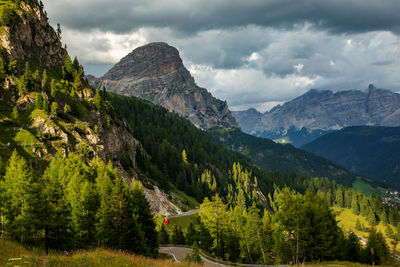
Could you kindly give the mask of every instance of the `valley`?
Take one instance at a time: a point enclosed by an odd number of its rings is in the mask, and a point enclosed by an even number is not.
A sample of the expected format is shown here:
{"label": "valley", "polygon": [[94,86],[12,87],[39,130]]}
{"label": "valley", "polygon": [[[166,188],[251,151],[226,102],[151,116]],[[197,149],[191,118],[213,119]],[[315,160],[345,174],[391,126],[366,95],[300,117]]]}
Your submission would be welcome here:
{"label": "valley", "polygon": [[[216,265],[215,261],[243,264],[312,266],[316,263],[356,266],[367,265],[395,266],[399,264],[400,216],[397,182],[397,128],[387,126],[397,126],[400,101],[397,93],[371,86],[365,91],[352,90],[339,92],[312,90],[263,114],[254,109],[243,112],[231,112],[226,101],[213,97],[222,91],[199,87],[189,69],[198,75],[198,69],[183,65],[194,63],[178,49],[164,42],[151,42],[134,48],[100,78],[87,74],[78,57],[71,58],[70,51],[76,51],[76,43],[69,51],[63,41],[72,33],[51,26],[43,2],[35,0],[12,0],[0,2],[0,227],[0,263],[15,266],[185,266]],[[359,126],[340,129],[354,124],[381,125],[386,127]],[[103,38],[98,44],[109,45]]]}

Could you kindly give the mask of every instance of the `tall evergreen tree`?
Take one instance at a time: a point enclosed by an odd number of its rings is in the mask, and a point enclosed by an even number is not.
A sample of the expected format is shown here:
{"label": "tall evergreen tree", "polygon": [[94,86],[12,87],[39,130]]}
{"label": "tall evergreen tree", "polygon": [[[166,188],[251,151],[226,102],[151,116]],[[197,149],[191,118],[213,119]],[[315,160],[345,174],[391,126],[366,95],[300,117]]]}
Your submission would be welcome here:
{"label": "tall evergreen tree", "polygon": [[141,226],[141,228],[144,233],[145,240],[145,244],[147,249],[147,254],[150,256],[156,256],[158,252],[158,237],[157,233],[155,229],[155,224],[153,216],[151,211],[150,206],[145,196],[143,191],[142,184],[132,179],[131,190],[132,188],[132,203],[135,208],[135,213],[138,222]]}
{"label": "tall evergreen tree", "polygon": [[6,216],[7,223],[5,228],[9,236],[24,243],[24,235],[26,238],[29,223],[26,219],[25,215],[28,203],[28,191],[32,182],[33,177],[25,160],[20,156],[16,150],[14,150],[8,163],[2,186],[4,193],[4,205],[3,203],[5,218]]}

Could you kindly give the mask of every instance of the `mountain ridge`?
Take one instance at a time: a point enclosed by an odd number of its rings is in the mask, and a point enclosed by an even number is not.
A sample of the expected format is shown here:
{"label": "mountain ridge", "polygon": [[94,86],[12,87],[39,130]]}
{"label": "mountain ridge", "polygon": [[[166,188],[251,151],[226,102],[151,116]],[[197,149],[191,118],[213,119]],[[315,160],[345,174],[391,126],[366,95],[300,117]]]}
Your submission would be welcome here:
{"label": "mountain ridge", "polygon": [[228,107],[226,101],[222,101],[212,96],[207,90],[196,85],[195,80],[184,66],[177,49],[163,42],[155,42],[137,48],[123,58],[106,73],[103,77],[96,79],[92,76],[89,77],[89,81],[95,88],[100,89],[104,87],[109,91],[123,95],[140,97],[153,103],[162,106],[170,111],[176,112],[183,117],[188,119],[197,127],[203,129],[208,129],[214,127],[218,127],[233,128],[238,126]]}
{"label": "mountain ridge", "polygon": [[255,113],[252,111],[232,112],[241,127],[246,132],[257,136],[275,139],[281,138],[286,136],[300,139],[292,144],[296,146],[300,146],[328,132],[341,129],[350,126],[368,125],[381,126],[400,126],[400,95],[384,89],[379,89],[371,84],[367,90],[351,90],[334,92],[329,90],[319,90],[313,89],[298,97],[281,105],[275,107],[269,111],[264,113]]}
{"label": "mountain ridge", "polygon": [[400,147],[400,127],[389,127],[355,126],[344,128],[338,131],[327,134],[301,147],[308,151],[324,157],[344,166],[353,172],[369,176],[373,178],[400,185],[400,158],[398,154]]}

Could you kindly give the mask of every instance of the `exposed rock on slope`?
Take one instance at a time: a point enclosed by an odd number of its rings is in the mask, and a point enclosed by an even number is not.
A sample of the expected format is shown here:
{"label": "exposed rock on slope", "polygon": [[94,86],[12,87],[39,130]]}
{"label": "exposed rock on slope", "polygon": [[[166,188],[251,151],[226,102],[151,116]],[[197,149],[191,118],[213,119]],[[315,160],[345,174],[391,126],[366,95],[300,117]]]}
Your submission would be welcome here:
{"label": "exposed rock on slope", "polygon": [[[139,141],[133,137],[131,129],[125,120],[118,117],[107,108],[107,103],[102,102],[102,108],[98,108],[94,105],[96,92],[77,76],[71,81],[62,80],[56,75],[52,74],[54,84],[50,90],[49,81],[43,78],[44,69],[55,72],[60,69],[53,67],[63,65],[67,58],[67,51],[63,49],[59,38],[53,28],[48,24],[48,20],[42,6],[35,1],[19,1],[18,5],[10,1],[0,8],[9,8],[10,16],[8,22],[2,21],[0,36],[0,47],[2,51],[3,60],[17,63],[17,69],[22,71],[6,77],[4,86],[0,86],[0,107],[2,118],[0,125],[3,131],[0,137],[0,144],[3,160],[7,160],[14,149],[29,157],[34,168],[40,172],[45,166],[44,162],[52,158],[57,151],[61,151],[66,155],[70,152],[75,152],[87,159],[97,156],[106,162],[111,161],[121,174],[128,181],[137,176],[136,155],[137,151],[143,150]],[[145,192],[153,210],[168,214],[181,212],[156,186],[151,191],[151,185],[147,183]],[[31,74],[30,83],[19,85],[20,77],[26,62],[31,62],[32,71],[36,70],[36,79]],[[14,107],[18,113],[17,118],[9,115]],[[50,113],[50,104],[56,104],[55,112]],[[65,111],[68,104],[70,111]],[[31,83],[34,79],[36,87]],[[3,71],[2,75],[10,74]],[[71,89],[73,83],[75,89]],[[61,111],[64,106],[64,112]]]}
{"label": "exposed rock on slope", "polygon": [[365,91],[354,90],[337,92],[312,90],[301,96],[280,106],[275,107],[270,111],[263,114],[249,111],[237,112],[233,113],[242,129],[246,132],[255,135],[274,139],[286,136],[292,136],[301,134],[297,145],[301,145],[300,140],[311,136],[314,138],[324,133],[350,126],[364,125],[385,126],[400,126],[400,95],[387,90],[378,89],[372,85]]}
{"label": "exposed rock on slope", "polygon": [[67,53],[62,47],[60,40],[55,32],[48,23],[48,19],[42,8],[38,5],[31,5],[21,1],[19,9],[17,9],[16,14],[18,23],[14,23],[8,26],[3,26],[4,33],[0,35],[0,44],[6,51],[7,57],[9,61],[19,60],[24,61],[34,59],[41,67],[49,67],[62,64]]}
{"label": "exposed rock on slope", "polygon": [[152,43],[136,49],[131,53],[125,57],[111,69],[101,79],[95,79],[91,76],[89,80],[97,89],[104,87],[109,91],[124,95],[140,97],[175,112],[188,119],[199,128],[206,129],[214,127],[221,127],[228,128],[237,127],[236,122],[228,108],[227,103],[215,98],[205,89],[198,87],[189,72],[184,66],[180,57],[177,49],[165,43]]}

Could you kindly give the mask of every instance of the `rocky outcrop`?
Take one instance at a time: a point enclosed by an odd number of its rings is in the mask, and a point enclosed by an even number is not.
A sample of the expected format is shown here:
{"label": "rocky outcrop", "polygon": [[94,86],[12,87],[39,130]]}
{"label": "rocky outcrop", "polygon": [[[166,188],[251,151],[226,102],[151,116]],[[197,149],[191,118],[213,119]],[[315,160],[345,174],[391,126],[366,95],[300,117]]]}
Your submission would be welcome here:
{"label": "rocky outcrop", "polygon": [[310,134],[316,131],[321,132],[328,132],[334,130],[338,130],[350,126],[372,125],[375,126],[400,126],[400,95],[392,92],[388,90],[378,89],[371,85],[364,91],[355,90],[335,92],[327,90],[311,90],[305,94],[297,98],[282,105],[277,106],[270,111],[263,114],[258,113],[251,110],[233,113],[242,129],[246,132],[255,135],[272,138],[278,138],[286,136],[290,132],[298,131],[305,135]]}
{"label": "rocky outcrop", "polygon": [[42,7],[33,3],[29,4],[21,1],[16,13],[17,18],[14,19],[12,25],[2,27],[2,31],[0,34],[0,45],[5,49],[8,60],[12,61],[16,60],[22,62],[28,60],[33,60],[43,67],[50,67],[62,64],[66,55],[66,50],[62,48],[61,42],[53,28],[48,23],[48,19]]}
{"label": "rocky outcrop", "polygon": [[180,57],[177,49],[165,43],[152,43],[136,49],[124,58],[105,74],[102,78],[96,79],[92,76],[88,77],[89,82],[97,88],[100,89],[104,87],[109,91],[124,95],[139,97],[147,100],[164,107],[170,111],[176,112],[181,116],[188,119],[196,126],[203,129],[208,129],[214,127],[221,127],[228,128],[237,127],[237,124],[228,108],[227,103],[213,97],[206,89],[198,87],[190,73],[184,66]]}
{"label": "rocky outcrop", "polygon": [[[97,156],[105,162],[111,162],[129,184],[133,178],[139,178],[138,171],[136,164],[137,152],[146,153],[138,140],[134,138],[132,130],[126,121],[116,115],[107,108],[105,102],[101,109],[95,106],[96,91],[90,88],[83,82],[74,90],[69,91],[66,86],[65,97],[60,90],[51,95],[46,89],[32,91],[22,94],[16,94],[18,77],[21,73],[7,77],[0,98],[2,107],[16,107],[19,112],[26,111],[41,101],[46,101],[47,105],[45,109],[34,109],[21,127],[15,127],[16,136],[6,143],[6,148],[12,148],[16,143],[27,151],[31,149],[32,153],[41,159],[35,164],[42,169],[41,160],[51,159],[57,151],[61,151],[65,156],[72,152],[76,152],[87,160]],[[7,25],[1,27],[0,36],[0,45],[8,61],[17,61],[17,67],[23,67],[27,61],[34,63],[35,69],[39,65],[49,71],[53,67],[64,63],[67,54],[66,50],[62,48],[60,39],[48,23],[47,18],[42,6],[34,1],[19,1],[19,6],[14,9],[14,17]],[[174,199],[161,191],[149,181],[146,181],[146,186],[144,190],[154,212],[159,212],[165,215],[181,213],[180,209],[173,203]],[[58,104],[54,112],[49,112],[50,104]],[[73,110],[61,112],[66,104]],[[13,124],[13,119],[9,118],[7,127]],[[41,96],[41,100],[36,97]]]}

